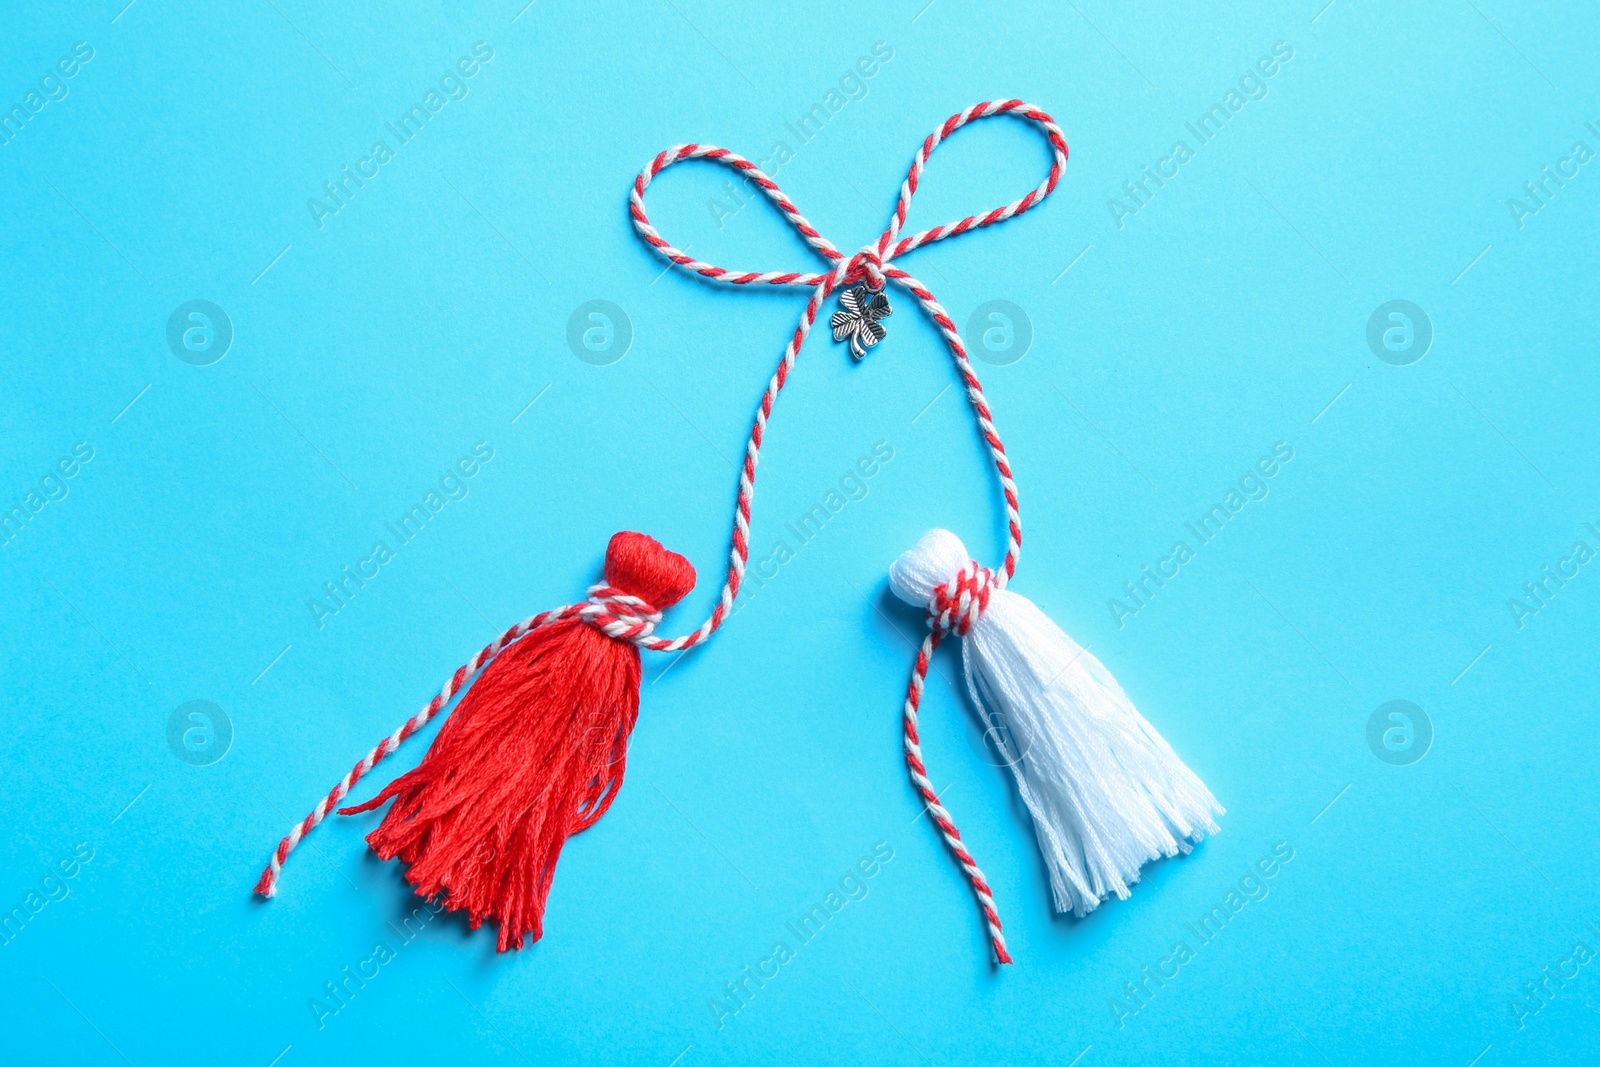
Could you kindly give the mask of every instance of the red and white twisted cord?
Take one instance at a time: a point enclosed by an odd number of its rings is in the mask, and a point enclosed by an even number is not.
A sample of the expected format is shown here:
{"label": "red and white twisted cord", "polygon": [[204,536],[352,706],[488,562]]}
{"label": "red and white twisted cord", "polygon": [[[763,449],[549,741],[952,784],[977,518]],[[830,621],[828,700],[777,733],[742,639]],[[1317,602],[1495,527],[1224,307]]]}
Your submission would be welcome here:
{"label": "red and white twisted cord", "polygon": [[[494,656],[533,629],[565,618],[579,617],[612,635],[654,651],[680,651],[703,643],[723,624],[737,596],[748,560],[751,509],[760,450],[772,408],[825,301],[837,288],[864,280],[877,289],[890,279],[911,293],[946,340],[997,473],[1006,507],[1008,548],[993,582],[1001,587],[1015,571],[1021,543],[1020,514],[1012,471],[981,386],[956,326],[930,290],[906,272],[890,265],[892,260],[923,245],[1009,219],[1036,206],[1057,187],[1069,150],[1060,128],[1047,113],[1018,99],[977,103],[945,120],[921,145],[902,184],[893,217],[877,241],[848,258],[816,230],[775,183],[752,162],[726,149],[697,144],[679,145],[660,153],[637,177],[630,194],[630,213],[639,235],[665,259],[704,278],[736,285],[810,286],[812,293],[757,408],[741,469],[726,579],[713,611],[697,629],[671,639],[653,636],[654,625],[640,626],[625,606],[603,597],[537,614],[515,625],[462,666],[430,702],[364,757],[317,806],[282,839],[257,885],[257,892],[271,897],[286,857],[364,775],[431,719]],[[694,158],[726,163],[759,188],[813,248],[834,265],[830,272],[734,272],[695,259],[663,239],[647,219],[642,195],[653,179],[670,165]],[[1036,188],[1007,205],[901,238],[900,234],[929,156],[938,145],[971,121],[1009,113],[1040,126],[1054,153],[1049,173]],[[1001,962],[1008,962],[988,887],[923,775],[917,783],[983,904]],[[908,760],[915,746],[915,698],[907,696]],[[916,698],[920,698],[923,668],[912,680]],[[919,753],[912,778],[922,773]],[[929,655],[938,642],[923,645]]]}
{"label": "red and white twisted cord", "polygon": [[925,804],[926,810],[938,828],[971,884],[987,927],[996,961],[1002,965],[1012,962],[1003,937],[1001,921],[986,877],[964,844],[960,834],[927,775],[921,752],[918,728],[918,710],[932,656],[940,642],[943,631],[934,628],[924,639],[917,656],[911,677],[903,710],[905,756],[910,778]]}
{"label": "red and white twisted cord", "polygon": [[1001,924],[987,879],[971,855],[927,775],[922,756],[918,728],[918,712],[931,659],[944,634],[953,632],[963,637],[986,608],[993,589],[1000,587],[997,574],[971,561],[936,594],[927,614],[930,630],[917,655],[903,708],[905,757],[911,780],[924,801],[926,808],[970,882],[986,924],[997,964],[1012,963],[1004,938]]}
{"label": "red and white twisted cord", "polygon": [[652,632],[661,616],[654,608],[640,600],[602,583],[590,588],[590,600],[538,613],[510,627],[454,672],[441,690],[420,710],[376,746],[278,843],[255,889],[266,898],[274,895],[282,865],[301,840],[338,806],[355,785],[380,762],[394,752],[408,738],[429,722],[467,683],[484,666],[507,647],[536,628],[568,618],[580,617],[611,637],[631,641]]}
{"label": "red and white twisted cord", "polygon": [[[700,144],[679,145],[660,153],[636,179],[630,198],[630,211],[637,231],[663,258],[704,278],[735,285],[811,286],[812,296],[759,405],[741,474],[727,576],[717,607],[697,630],[675,639],[645,646],[668,652],[703,642],[721,625],[737,594],[748,558],[748,526],[756,465],[768,415],[825,300],[837,287],[863,280],[890,279],[909,291],[945,338],[996,469],[1007,507],[1007,551],[996,581],[1002,586],[1014,572],[1020,551],[1021,533],[1016,491],[1008,459],[956,325],[931,292],[908,273],[889,265],[894,258],[934,241],[1009,219],[1034,207],[1056,188],[1069,155],[1064,135],[1045,111],[1015,99],[980,103],[950,117],[924,140],[912,162],[889,224],[877,241],[848,259],[810,224],[774,181],[749,160],[726,149]],[[836,265],[830,273],[730,271],[694,258],[662,238],[645,213],[643,194],[655,177],[671,165],[691,158],[722,162],[740,172],[770,200],[813,248]],[[1050,170],[1039,186],[1013,202],[983,214],[925,230],[903,239],[899,236],[928,159],[937,146],[970,121],[1008,113],[1036,123],[1047,135],[1054,154]]]}

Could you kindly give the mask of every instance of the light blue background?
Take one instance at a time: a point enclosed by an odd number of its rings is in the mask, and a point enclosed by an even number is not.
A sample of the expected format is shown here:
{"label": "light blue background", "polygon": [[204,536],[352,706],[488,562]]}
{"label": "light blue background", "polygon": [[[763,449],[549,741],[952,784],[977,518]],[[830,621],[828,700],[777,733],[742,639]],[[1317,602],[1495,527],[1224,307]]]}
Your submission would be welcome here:
{"label": "light blue background", "polygon": [[[1590,162],[1520,227],[1507,202],[1581,140],[1600,149],[1600,19],[1575,5],[1477,0],[1204,5],[897,3],[886,5],[498,2],[374,11],[350,3],[12,5],[0,54],[0,102],[9,109],[79,40],[95,55],[0,153],[0,506],[9,507],[80,440],[95,456],[5,547],[0,907],[13,908],[81,841],[94,855],[0,952],[5,1061],[30,1064],[610,1063],[667,1064],[1566,1063],[1594,1045],[1600,1017],[1600,961],[1520,1019],[1511,1002],[1582,943],[1600,952],[1595,751],[1600,578],[1585,567],[1519,628],[1507,603],[1600,522],[1595,324],[1600,162]],[[938,338],[903,296],[885,342],[861,365],[818,336],[771,421],[754,521],[758,555],[880,440],[895,458],[697,655],[649,662],[627,784],[608,816],[565,851],[540,944],[504,957],[453,918],[434,920],[321,1028],[309,1003],[417,906],[397,871],[363,849],[376,815],[325,824],[294,857],[270,905],[249,890],[280,834],[493,633],[523,615],[582,595],[612,531],[641,528],[694,559],[703,583],[668,626],[691,628],[713,602],[748,418],[801,305],[800,294],[721,291],[662,270],[626,224],[627,185],[659,148],[701,139],[762,159],[781,138],[797,149],[777,178],[820,229],[848,251],[879,233],[916,143],[949,112],[1013,94],[1056,114],[1073,150],[1059,193],[1025,219],[907,257],[960,323],[995,298],[1024,309],[1034,340],[1020,363],[980,367],[1020,483],[1027,541],[1016,585],[1096,653],[1229,810],[1220,835],[1082,922],[1053,917],[1030,827],[941,658],[925,706],[926,758],[996,891],[1018,966],[995,972],[962,878],[913,800],[899,753],[899,706],[920,619],[885,595],[884,567],[931,525],[950,526],[986,561],[1000,554],[997,496]],[[683,166],[650,191],[656,224],[699,256],[734,268],[807,270],[815,260],[764,204],[716,220],[725,171]],[[1037,181],[1048,156],[1022,124],[997,120],[960,134],[934,157],[910,220],[918,229],[1007,201]],[[306,603],[480,440],[495,456],[417,539],[320,629]],[[494,60],[320,230],[305,204],[481,40]],[[868,889],[721,1027],[709,1004],[879,841],[894,850]],[[1295,458],[1137,614],[1117,625],[1107,605],[1280,440]],[[1294,59],[1120,229],[1107,204],[1281,40]],[[192,367],[167,349],[167,316],[193,298],[224,307],[235,337],[220,363]],[[1420,304],[1436,334],[1420,363],[1390,366],[1366,345],[1367,317],[1391,298]],[[635,336],[620,363],[594,367],[567,348],[567,317],[593,298],[625,308]],[[1422,761],[1393,767],[1368,749],[1368,716],[1394,698],[1423,707],[1435,736]],[[175,758],[166,722],[187,700],[213,700],[232,720],[232,750],[208,767]],[[894,55],[806,146],[785,130],[881,40]],[[1281,841],[1295,856],[1209,945],[1187,931]],[[1142,1002],[1124,990],[1184,939],[1196,957]]]}

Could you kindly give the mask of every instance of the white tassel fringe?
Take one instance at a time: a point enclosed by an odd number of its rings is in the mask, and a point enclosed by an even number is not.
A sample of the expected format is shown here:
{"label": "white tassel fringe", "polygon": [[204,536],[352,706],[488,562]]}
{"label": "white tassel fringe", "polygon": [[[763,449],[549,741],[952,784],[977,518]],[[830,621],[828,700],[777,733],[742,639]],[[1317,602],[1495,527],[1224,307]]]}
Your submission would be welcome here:
{"label": "white tassel fringe", "polygon": [[[962,639],[964,671],[969,694],[987,727],[1005,726],[1013,739],[1011,766],[1021,795],[1034,821],[1038,842],[1048,866],[1056,911],[1084,916],[1112,893],[1124,900],[1145,862],[1189,852],[1205,835],[1219,832],[1212,816],[1224,813],[1210,792],[1136,709],[1108,671],[1027,599],[1002,588],[994,588],[987,606]],[[967,550],[954,533],[933,529],[890,567],[890,583],[899,598],[925,608],[969,561]]]}

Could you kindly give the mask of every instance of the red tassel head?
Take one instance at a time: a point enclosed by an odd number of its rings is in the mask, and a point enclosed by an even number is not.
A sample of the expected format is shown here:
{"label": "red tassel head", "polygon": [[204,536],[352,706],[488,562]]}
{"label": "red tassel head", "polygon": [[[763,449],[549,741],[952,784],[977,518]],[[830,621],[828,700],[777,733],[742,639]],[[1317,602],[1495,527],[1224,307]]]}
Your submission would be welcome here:
{"label": "red tassel head", "polygon": [[661,611],[677,603],[693,589],[696,578],[695,570],[686,558],[667,549],[653,538],[638,532],[619,532],[612,537],[607,548],[604,571],[606,582],[621,591],[637,597]]}
{"label": "red tassel head", "polygon": [[[365,804],[342,810],[347,815],[395,801],[381,825],[366,838],[377,855],[409,865],[405,876],[423,897],[443,900],[449,909],[466,911],[473,929],[487,919],[497,922],[500,951],[542,936],[542,918],[557,860],[568,837],[593,825],[609,807],[623,780],[628,740],[637,717],[641,667],[637,645],[609,637],[583,619],[571,618],[535,629],[497,655],[466,693],[419,765]],[[692,564],[644,534],[623,532],[610,539],[604,577],[613,591],[643,600],[639,616],[653,615],[687,595],[696,581]]]}

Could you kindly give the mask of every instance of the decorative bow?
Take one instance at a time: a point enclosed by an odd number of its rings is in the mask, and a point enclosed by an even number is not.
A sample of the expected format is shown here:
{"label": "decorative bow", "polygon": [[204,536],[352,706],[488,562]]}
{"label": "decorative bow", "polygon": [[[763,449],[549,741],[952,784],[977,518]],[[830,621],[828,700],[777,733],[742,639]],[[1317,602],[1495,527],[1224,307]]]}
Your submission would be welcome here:
{"label": "decorative bow", "polygon": [[[658,154],[636,179],[630,195],[630,213],[638,234],[663,258],[706,279],[733,285],[767,285],[811,288],[811,296],[762,398],[752,430],[740,483],[727,579],[717,608],[696,633],[687,637],[692,645],[710,636],[726,617],[741,582],[748,555],[748,527],[756,466],[768,416],[825,301],[836,289],[861,283],[880,294],[889,280],[909,291],[942,334],[960,375],[992,458],[1006,503],[1008,548],[995,580],[1000,587],[1014,572],[1020,549],[1021,531],[1016,489],[1009,463],[961,336],[948,314],[924,284],[891,263],[900,257],[924,245],[1013,218],[1036,206],[1055,190],[1068,158],[1068,147],[1060,128],[1046,111],[1017,99],[982,102],[949,117],[925,139],[914,157],[888,226],[876,241],[847,257],[812,226],[774,181],[749,160],[725,148],[702,144],[680,144]],[[698,260],[665,240],[649,221],[642,197],[653,180],[666,168],[692,158],[718,162],[735,169],[771,201],[811,247],[833,265],[829,273],[733,271]],[[1049,172],[1040,184],[1021,198],[991,211],[901,237],[909,209],[930,154],[961,127],[978,120],[1008,114],[1035,124],[1048,139],[1053,156]]]}
{"label": "decorative bow", "polygon": [[[720,624],[736,596],[747,562],[750,507],[759,452],[772,407],[824,302],[835,289],[849,285],[831,322],[836,341],[848,339],[858,360],[885,335],[879,320],[891,311],[883,291],[888,280],[908,290],[941,333],[953,359],[996,470],[1006,507],[1007,547],[1002,564],[985,583],[985,589],[1002,589],[1014,572],[1020,551],[1021,531],[1016,489],[1009,462],[981,387],[956,326],[930,290],[891,262],[920,246],[1010,219],[1037,205],[1056,188],[1069,154],[1062,131],[1044,110],[1015,99],[976,104],[944,121],[921,145],[903,182],[892,218],[878,240],[847,257],[817,231],[772,180],[751,161],[724,148],[699,144],[678,145],[659,154],[633,183],[630,212],[638,234],[665,259],[708,280],[737,285],[771,285],[811,287],[811,296],[761,401],[749,441],[741,475],[727,578],[719,604],[697,633],[679,639],[693,643],[709,636]],[[696,259],[667,242],[649,222],[642,197],[647,187],[666,167],[689,159],[706,159],[730,166],[761,190],[815,250],[833,265],[828,273],[731,271]],[[1047,176],[1035,189],[1007,205],[902,238],[900,234],[930,153],[957,130],[975,120],[1009,114],[1036,124],[1048,139],[1054,156]],[[903,714],[907,767],[935,823],[973,888],[998,963],[1011,963],[990,888],[926,777],[917,737],[917,705],[932,649],[937,643],[937,629],[917,657]]]}

